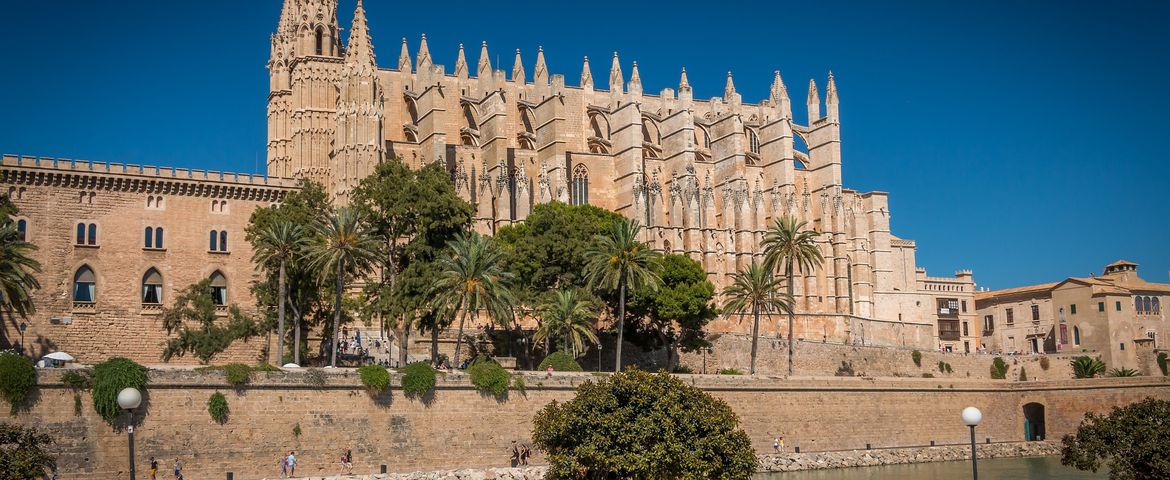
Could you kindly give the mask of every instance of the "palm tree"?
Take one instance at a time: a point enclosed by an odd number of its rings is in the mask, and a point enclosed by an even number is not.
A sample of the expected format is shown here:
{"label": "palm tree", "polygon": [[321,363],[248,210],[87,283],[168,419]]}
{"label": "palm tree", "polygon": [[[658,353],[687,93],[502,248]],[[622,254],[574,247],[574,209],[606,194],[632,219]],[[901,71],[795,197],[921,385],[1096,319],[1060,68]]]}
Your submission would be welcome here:
{"label": "palm tree", "polygon": [[608,234],[598,235],[591,249],[587,252],[586,281],[596,289],[617,289],[619,293],[619,315],[617,328],[618,334],[616,349],[615,372],[620,371],[625,312],[625,302],[627,290],[646,288],[656,290],[662,281],[656,272],[660,262],[659,255],[637,239],[641,228],[637,221],[623,218],[614,221]]}
{"label": "palm tree", "polygon": [[736,314],[743,314],[748,310],[753,316],[752,341],[750,374],[756,374],[757,346],[761,312],[792,312],[792,295],[781,292],[781,281],[775,278],[767,268],[757,262],[753,262],[744,270],[736,272],[733,276],[733,282],[724,289],[723,294],[727,299],[725,306],[725,314],[729,317]]}
{"label": "palm tree", "polygon": [[335,281],[334,319],[332,333],[331,366],[336,366],[337,347],[340,321],[342,312],[342,295],[345,285],[346,273],[361,275],[378,259],[378,240],[364,223],[359,213],[351,208],[339,208],[331,214],[327,214],[320,218],[314,226],[316,241],[310,246],[308,254],[313,267],[319,271],[319,276],[323,282],[331,278]]}
{"label": "palm tree", "polygon": [[1087,356],[1081,356],[1075,358],[1070,362],[1075,378],[1093,378],[1098,375],[1106,373],[1106,364],[1098,358],[1094,358]]}
{"label": "palm tree", "polygon": [[499,323],[506,327],[511,318],[516,300],[510,288],[514,277],[511,272],[505,270],[503,262],[503,251],[497,247],[493,239],[473,232],[468,234],[460,234],[448,243],[448,249],[438,260],[439,275],[431,285],[431,292],[440,309],[460,317],[454,360],[455,365],[459,365],[464,327],[468,316],[473,312],[484,310]]}
{"label": "palm tree", "polygon": [[[785,216],[778,219],[766,233],[761,244],[765,254],[764,265],[768,272],[774,272],[779,268],[783,268],[787,281],[787,292],[789,297],[793,297],[794,275],[797,270],[808,274],[823,264],[823,257],[816,243],[817,232],[805,229],[806,223],[789,216]],[[793,375],[793,344],[794,308],[789,308],[788,313],[788,374]]]}
{"label": "palm tree", "polygon": [[31,252],[37,250],[36,246],[23,240],[15,222],[0,217],[0,311],[7,311],[23,317],[35,312],[35,306],[31,298],[31,292],[40,288],[40,284],[33,274],[41,272],[40,263],[28,256]]}
{"label": "palm tree", "polygon": [[540,342],[550,338],[559,338],[562,342],[563,351],[567,353],[571,351],[574,356],[585,348],[586,342],[597,343],[597,338],[590,320],[596,313],[594,303],[584,297],[575,289],[561,289],[553,292],[553,296],[537,307],[536,313],[543,321],[534,334],[533,341]]}
{"label": "palm tree", "polygon": [[[283,357],[285,338],[285,307],[287,295],[286,278],[286,264],[302,255],[308,242],[304,228],[286,220],[270,225],[261,231],[255,246],[253,262],[259,265],[279,264],[278,295],[278,339],[277,362],[284,362]],[[294,363],[299,363],[299,318],[295,343]]]}

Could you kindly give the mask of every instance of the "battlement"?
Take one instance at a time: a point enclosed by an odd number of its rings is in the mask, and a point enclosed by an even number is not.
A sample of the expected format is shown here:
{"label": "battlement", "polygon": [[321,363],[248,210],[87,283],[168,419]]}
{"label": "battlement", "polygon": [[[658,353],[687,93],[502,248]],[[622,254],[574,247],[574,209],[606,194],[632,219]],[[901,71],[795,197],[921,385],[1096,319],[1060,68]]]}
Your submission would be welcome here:
{"label": "battlement", "polygon": [[297,183],[296,179],[272,177],[265,175],[182,168],[69,159],[3,154],[1,165],[6,168],[27,168],[53,171],[128,176],[180,180],[204,181],[245,186],[263,186],[281,188],[295,188]]}

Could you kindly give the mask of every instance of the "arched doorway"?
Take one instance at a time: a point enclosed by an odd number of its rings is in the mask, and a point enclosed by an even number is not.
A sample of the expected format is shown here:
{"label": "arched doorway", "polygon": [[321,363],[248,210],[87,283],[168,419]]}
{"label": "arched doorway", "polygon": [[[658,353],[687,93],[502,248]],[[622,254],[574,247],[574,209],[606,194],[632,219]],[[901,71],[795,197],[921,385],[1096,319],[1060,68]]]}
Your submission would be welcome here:
{"label": "arched doorway", "polygon": [[1026,441],[1043,441],[1046,435],[1045,428],[1045,417],[1044,406],[1039,403],[1028,403],[1023,406],[1024,419],[1024,435]]}

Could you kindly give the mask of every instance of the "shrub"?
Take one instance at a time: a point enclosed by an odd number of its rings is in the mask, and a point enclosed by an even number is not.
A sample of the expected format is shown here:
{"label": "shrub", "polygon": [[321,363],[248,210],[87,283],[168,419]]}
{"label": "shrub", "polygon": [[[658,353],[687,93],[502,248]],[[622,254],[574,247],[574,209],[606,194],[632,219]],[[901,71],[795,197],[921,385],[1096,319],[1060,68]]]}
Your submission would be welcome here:
{"label": "shrub", "polygon": [[0,422],[0,479],[17,479],[50,478],[46,473],[56,462],[56,458],[50,451],[49,447],[54,443],[52,438],[48,435],[40,432],[34,427],[28,427]]}
{"label": "shrub", "polygon": [[1113,377],[1133,377],[1140,376],[1140,374],[1137,370],[1133,369],[1125,368],[1116,368],[1109,370],[1106,376]]}
{"label": "shrub", "polygon": [[1074,377],[1079,379],[1086,378],[1092,378],[1106,372],[1106,365],[1098,358],[1093,358],[1086,356],[1082,356],[1074,358],[1070,363],[1073,370]]}
{"label": "shrub", "polygon": [[542,371],[551,366],[555,371],[568,372],[580,372],[584,370],[571,355],[560,351],[556,351],[545,357],[537,368]]}
{"label": "shrub", "polygon": [[687,365],[679,364],[674,367],[673,373],[678,374],[693,374],[693,370]]}
{"label": "shrub", "polygon": [[517,376],[513,378],[512,385],[511,389],[518,391],[522,394],[526,394],[526,385],[523,376]]}
{"label": "shrub", "polygon": [[315,368],[306,368],[304,374],[304,382],[307,384],[320,387],[325,385],[327,382],[326,374],[321,369]]}
{"label": "shrub", "polygon": [[114,425],[120,413],[120,409],[116,401],[118,393],[123,389],[129,387],[136,388],[145,395],[147,382],[147,369],[131,360],[121,357],[114,357],[94,367],[93,387],[91,392],[94,409],[109,425]]}
{"label": "shrub", "polygon": [[436,370],[427,362],[423,361],[411,363],[400,369],[403,374],[402,383],[402,389],[407,395],[422,396],[431,391],[436,386]]}
{"label": "shrub", "polygon": [[389,372],[383,367],[376,365],[367,365],[359,368],[358,370],[362,383],[370,390],[374,392],[379,392],[384,390],[389,387],[390,381]]}
{"label": "shrub", "polygon": [[852,362],[842,361],[836,372],[835,371],[835,376],[842,376],[840,377],[849,376],[856,376],[853,367]]}
{"label": "shrub", "polygon": [[279,368],[273,365],[266,362],[259,363],[254,369],[255,371],[266,372],[277,372],[281,371]]}
{"label": "shrub", "polygon": [[952,366],[948,363],[944,363],[945,369],[947,374],[953,373],[953,371]]}
{"label": "shrub", "polygon": [[990,372],[992,379],[1005,379],[1008,368],[1008,366],[1004,360],[1000,357],[995,357],[991,365]]}
{"label": "shrub", "polygon": [[922,355],[920,351],[916,350],[914,350],[911,354],[912,359],[913,361],[916,366],[921,367],[921,365]]}
{"label": "shrub", "polygon": [[225,376],[227,382],[235,387],[241,387],[250,381],[252,372],[252,368],[248,365],[237,363],[224,365],[223,369]]}
{"label": "shrub", "polygon": [[211,395],[207,403],[208,407],[208,411],[212,419],[218,423],[222,424],[226,422],[229,412],[228,404],[226,398],[222,393],[217,392]]}
{"label": "shrub", "polygon": [[1062,440],[1063,445],[1061,463],[1082,470],[1097,471],[1107,460],[1111,478],[1126,479],[1170,479],[1170,462],[1166,462],[1166,453],[1170,448],[1170,437],[1165,434],[1166,425],[1170,420],[1170,401],[1149,399],[1122,407],[1114,407],[1107,416],[1088,412],[1074,435],[1066,435]]}
{"label": "shrub", "polygon": [[1050,360],[1047,356],[1043,356],[1042,358],[1041,356],[1039,363],[1042,370],[1047,371],[1050,367]]}
{"label": "shrub", "polygon": [[299,422],[294,425],[292,431],[295,438],[299,438],[302,434],[302,430],[300,425]]}
{"label": "shrub", "polygon": [[758,465],[748,435],[739,427],[739,419],[725,402],[668,374],[653,374],[633,370],[588,382],[577,388],[575,398],[566,402],[552,402],[542,408],[533,421],[533,442],[546,453],[549,467],[546,478],[552,480],[575,478],[649,478],[718,479],[750,478]]}
{"label": "shrub", "polygon": [[1019,381],[1027,381],[1028,379],[1026,372],[1025,367],[1021,366],[1018,377]]}
{"label": "shrub", "polygon": [[727,369],[722,369],[717,372],[721,375],[743,375],[743,372],[741,370],[734,368],[725,368]]}
{"label": "shrub", "polygon": [[506,370],[494,361],[480,361],[470,366],[468,370],[472,384],[482,392],[489,392],[498,397],[503,396],[507,391],[509,386],[510,376]]}
{"label": "shrub", "polygon": [[0,355],[0,393],[10,405],[12,414],[15,415],[19,406],[24,400],[29,392],[36,384],[36,371],[31,361],[22,355],[9,351],[2,351]]}
{"label": "shrub", "polygon": [[88,390],[92,385],[92,381],[88,375],[78,370],[67,370],[62,376],[62,383],[68,387],[75,390]]}
{"label": "shrub", "polygon": [[935,378],[934,374],[927,372],[921,374],[922,378]]}
{"label": "shrub", "polygon": [[1168,359],[1168,354],[1165,352],[1159,352],[1157,356],[1157,363],[1161,371],[1164,376],[1170,375],[1170,367]]}
{"label": "shrub", "polygon": [[946,363],[942,361],[938,361],[937,367],[940,373],[945,373],[946,369],[945,368]]}

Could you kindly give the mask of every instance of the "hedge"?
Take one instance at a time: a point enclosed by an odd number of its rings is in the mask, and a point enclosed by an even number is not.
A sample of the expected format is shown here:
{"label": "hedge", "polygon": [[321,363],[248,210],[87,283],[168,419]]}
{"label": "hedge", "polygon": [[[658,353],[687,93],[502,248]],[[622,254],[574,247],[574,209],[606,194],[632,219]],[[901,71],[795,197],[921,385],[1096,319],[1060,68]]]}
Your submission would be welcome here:
{"label": "hedge", "polygon": [[538,370],[546,370],[551,366],[554,371],[573,372],[580,372],[584,370],[571,355],[560,351],[556,351],[546,356],[538,366]]}
{"label": "hedge", "polygon": [[91,393],[95,410],[109,425],[114,425],[121,412],[116,400],[119,392],[123,389],[129,387],[137,388],[145,397],[147,381],[147,369],[133,361],[122,357],[114,357],[94,367],[93,387]]}
{"label": "hedge", "polygon": [[410,363],[399,370],[403,373],[402,386],[404,392],[409,395],[422,396],[426,394],[434,388],[436,384],[436,370],[426,361]]}

